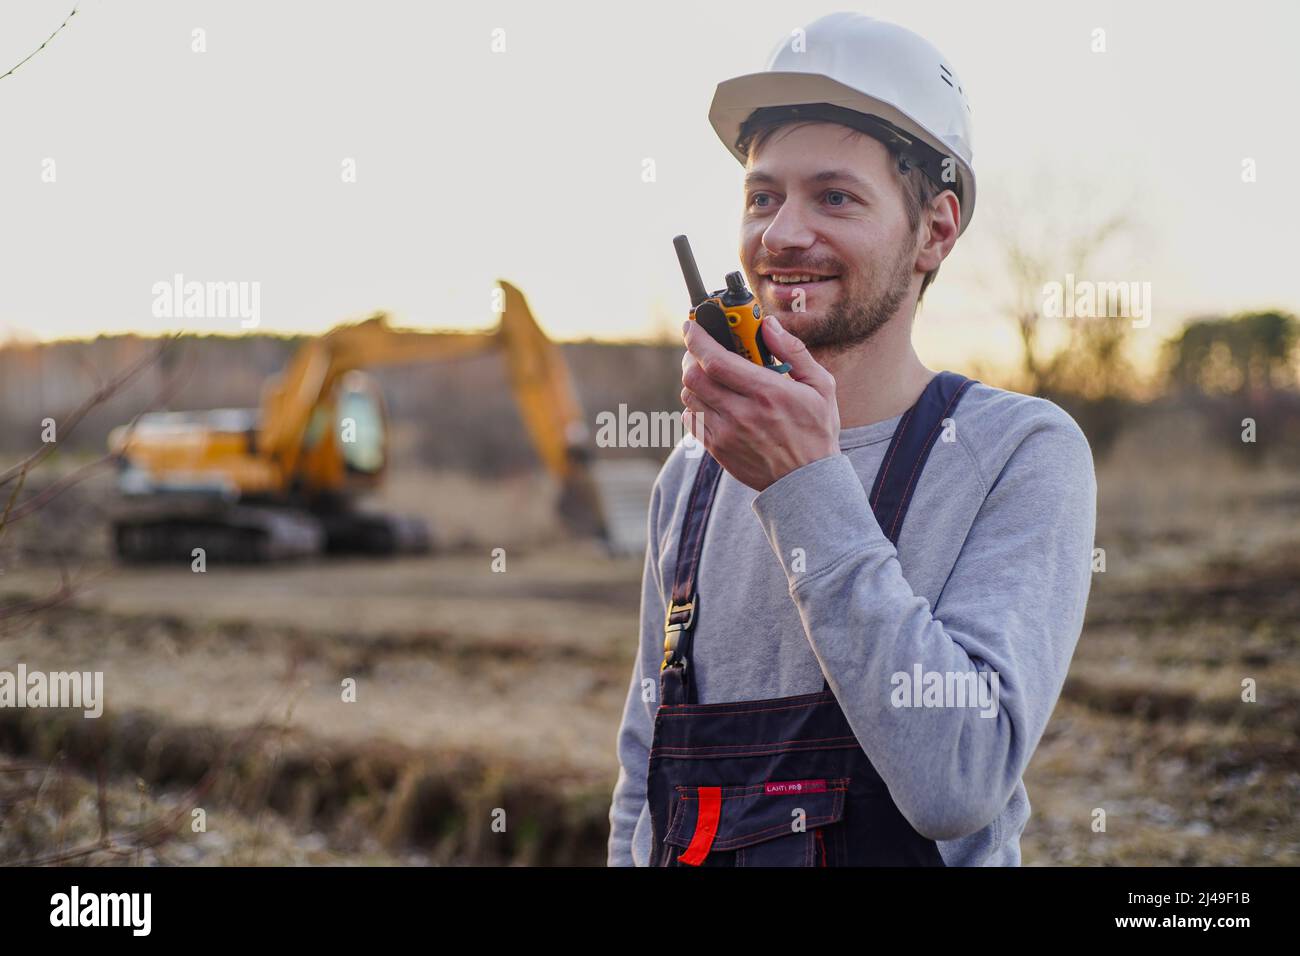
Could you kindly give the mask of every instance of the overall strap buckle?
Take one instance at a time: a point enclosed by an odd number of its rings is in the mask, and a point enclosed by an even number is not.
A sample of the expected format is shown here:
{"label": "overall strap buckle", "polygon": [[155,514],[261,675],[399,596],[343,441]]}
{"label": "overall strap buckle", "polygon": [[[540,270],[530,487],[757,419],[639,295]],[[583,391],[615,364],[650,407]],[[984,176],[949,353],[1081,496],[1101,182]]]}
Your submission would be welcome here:
{"label": "overall strap buckle", "polygon": [[[680,603],[671,600],[666,611],[665,626],[664,659],[661,670],[670,666],[684,666],[686,660],[677,656],[680,637],[693,626],[698,602],[698,592],[688,602]],[[686,613],[685,618],[675,621],[673,617]]]}

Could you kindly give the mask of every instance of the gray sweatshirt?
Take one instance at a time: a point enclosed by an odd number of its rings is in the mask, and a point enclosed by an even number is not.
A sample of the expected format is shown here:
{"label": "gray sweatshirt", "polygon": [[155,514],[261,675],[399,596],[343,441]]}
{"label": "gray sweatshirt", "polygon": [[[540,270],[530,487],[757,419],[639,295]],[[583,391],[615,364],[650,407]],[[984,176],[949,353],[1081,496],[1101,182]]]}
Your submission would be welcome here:
{"label": "gray sweatshirt", "polygon": [[[895,548],[877,525],[867,496],[899,418],[840,430],[841,453],[800,467],[758,493],[723,472],[706,533],[699,575],[692,667],[700,704],[817,693],[825,676],[862,747],[903,815],[920,834],[935,841],[946,865],[1020,865],[1019,837],[1031,812],[1022,776],[1057,701],[1081,629],[1090,582],[1097,493],[1090,447],[1072,417],[1050,402],[976,383],[967,391],[929,457]],[[609,865],[646,865],[652,837],[645,785],[662,653],[666,598],[671,590],[681,526],[701,447],[680,443],[665,462],[652,491],[640,616],[640,639],[617,743],[620,770],[610,810]],[[982,701],[956,694],[972,672],[981,672]]]}

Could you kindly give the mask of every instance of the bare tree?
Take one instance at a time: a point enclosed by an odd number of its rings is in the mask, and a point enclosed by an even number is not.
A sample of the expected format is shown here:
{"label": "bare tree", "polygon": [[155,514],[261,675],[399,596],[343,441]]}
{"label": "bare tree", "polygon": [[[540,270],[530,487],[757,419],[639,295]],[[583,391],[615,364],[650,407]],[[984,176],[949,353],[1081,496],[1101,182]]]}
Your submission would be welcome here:
{"label": "bare tree", "polygon": [[[1106,205],[1095,201],[1096,192],[1082,183],[1062,185],[1050,174],[1041,174],[1035,182],[1012,195],[994,198],[993,230],[996,261],[992,280],[984,280],[1016,326],[1020,344],[1020,388],[1032,394],[1074,393],[1096,398],[1124,393],[1132,373],[1123,351],[1131,323],[1120,314],[1113,295],[1098,303],[1097,316],[1054,319],[1044,315],[1045,289],[1049,283],[1064,283],[1068,274],[1080,279],[1095,278],[1090,271],[1137,231],[1137,224],[1125,210],[1126,204]],[[1047,323],[1061,321],[1063,335],[1050,340]],[[1123,278],[1133,278],[1131,270]]]}

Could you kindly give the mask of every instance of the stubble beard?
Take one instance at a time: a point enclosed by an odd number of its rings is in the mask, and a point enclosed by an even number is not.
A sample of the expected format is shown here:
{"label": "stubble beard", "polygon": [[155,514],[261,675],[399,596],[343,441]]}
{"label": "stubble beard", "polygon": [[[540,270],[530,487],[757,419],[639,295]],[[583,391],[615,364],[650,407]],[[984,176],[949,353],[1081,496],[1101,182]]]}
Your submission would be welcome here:
{"label": "stubble beard", "polygon": [[908,293],[911,279],[911,250],[904,249],[894,263],[884,286],[878,291],[854,297],[849,290],[829,307],[824,317],[797,332],[798,336],[818,360],[844,352],[872,338],[897,312]]}

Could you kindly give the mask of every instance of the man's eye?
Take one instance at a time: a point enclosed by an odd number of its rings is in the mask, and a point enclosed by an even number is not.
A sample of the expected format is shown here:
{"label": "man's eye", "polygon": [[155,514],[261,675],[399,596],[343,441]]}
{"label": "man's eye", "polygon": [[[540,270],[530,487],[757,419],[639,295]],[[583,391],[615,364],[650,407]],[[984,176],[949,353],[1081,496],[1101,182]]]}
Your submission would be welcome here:
{"label": "man's eye", "polygon": [[850,198],[846,193],[836,190],[830,190],[825,194],[825,198],[830,205],[835,206],[842,206],[847,204]]}
{"label": "man's eye", "polygon": [[751,206],[758,208],[767,208],[769,204],[768,201],[771,197],[763,193],[759,193],[752,196],[750,202]]}

